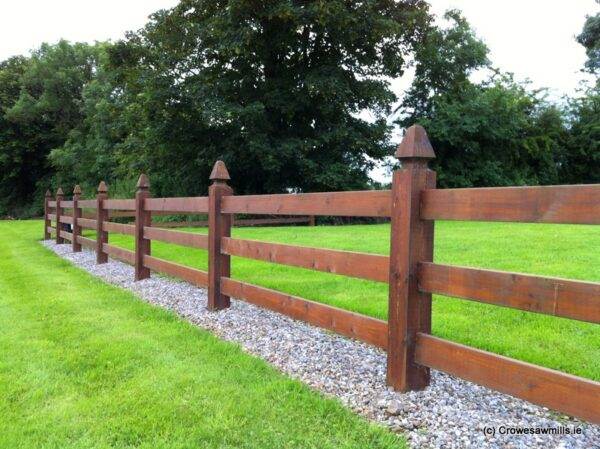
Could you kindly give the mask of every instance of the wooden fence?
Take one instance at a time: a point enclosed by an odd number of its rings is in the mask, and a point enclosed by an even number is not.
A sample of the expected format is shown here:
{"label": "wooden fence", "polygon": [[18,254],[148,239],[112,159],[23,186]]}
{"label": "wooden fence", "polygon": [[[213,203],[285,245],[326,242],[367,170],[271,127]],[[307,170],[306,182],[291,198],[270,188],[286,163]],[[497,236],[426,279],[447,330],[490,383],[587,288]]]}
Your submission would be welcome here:
{"label": "wooden fence", "polygon": [[[431,293],[600,324],[600,284],[596,283],[438,264],[433,263],[434,220],[459,220],[591,224],[600,224],[600,185],[495,188],[437,189],[435,173],[427,168],[427,161],[435,156],[423,127],[410,127],[396,153],[404,168],[394,172],[392,190],[318,193],[235,196],[227,183],[229,175],[223,162],[218,161],[213,169],[208,197],[170,198],[150,198],[148,177],[141,175],[135,199],[108,199],[106,184],[100,183],[96,200],[80,200],[80,188],[75,188],[72,201],[65,201],[60,188],[54,201],[46,195],[44,232],[46,240],[55,232],[57,243],[71,242],[74,252],[85,246],[96,251],[98,264],[106,262],[110,256],[134,265],[136,280],[148,278],[151,271],[165,273],[208,289],[208,309],[215,310],[227,308],[232,296],[388,350],[387,382],[398,391],[421,389],[430,383],[430,367],[529,401],[600,424],[600,383],[451,342],[431,335]],[[391,247],[389,256],[261,242],[230,237],[233,214],[384,217],[391,218]],[[237,256],[375,281],[389,284],[389,317],[387,322],[233,279],[230,273],[230,256]],[[205,272],[151,256],[152,239],[209,251],[209,271]],[[208,214],[208,236],[152,227],[152,214]],[[131,235],[135,240],[135,252],[108,244],[109,232]],[[113,223],[107,219],[113,211],[128,211],[135,215],[135,225]],[[82,236],[82,229],[95,229],[98,237],[93,241]],[[82,218],[82,211],[95,210],[95,219]]]}

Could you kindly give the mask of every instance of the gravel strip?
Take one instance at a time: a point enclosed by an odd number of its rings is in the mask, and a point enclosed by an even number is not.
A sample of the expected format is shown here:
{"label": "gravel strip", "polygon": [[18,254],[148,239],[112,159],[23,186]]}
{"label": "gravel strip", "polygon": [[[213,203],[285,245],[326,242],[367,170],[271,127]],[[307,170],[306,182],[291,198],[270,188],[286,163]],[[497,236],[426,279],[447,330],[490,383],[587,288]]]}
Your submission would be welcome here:
{"label": "gravel strip", "polygon": [[[238,300],[233,300],[228,311],[210,312],[206,310],[206,291],[183,282],[157,275],[140,282],[133,282],[134,272],[133,267],[111,259],[108,264],[96,265],[94,252],[72,253],[69,245],[57,245],[49,240],[43,244],[75,265],[108,282],[129,290],[148,302],[176,312],[180,316],[226,340],[238,343],[247,352],[264,359],[281,371],[328,395],[335,396],[354,411],[365,417],[406,435],[412,447],[425,448],[600,448],[600,427],[562,416],[543,408],[433,370],[431,385],[424,391],[404,393],[391,392],[385,384],[386,357],[384,352],[371,346],[342,337]],[[519,428],[557,428],[580,429],[581,435],[500,435],[500,426]],[[495,428],[495,435],[485,435],[484,428]]]}

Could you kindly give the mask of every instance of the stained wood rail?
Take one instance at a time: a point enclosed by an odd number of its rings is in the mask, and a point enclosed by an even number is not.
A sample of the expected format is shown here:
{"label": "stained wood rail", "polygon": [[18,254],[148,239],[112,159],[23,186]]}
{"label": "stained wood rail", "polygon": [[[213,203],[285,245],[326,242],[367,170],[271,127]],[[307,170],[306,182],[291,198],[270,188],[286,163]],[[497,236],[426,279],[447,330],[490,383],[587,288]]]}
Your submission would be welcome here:
{"label": "stained wood rail", "polygon": [[357,339],[384,349],[387,349],[387,322],[351,312],[265,288],[231,279],[226,277],[221,277],[221,288],[224,294],[255,304],[326,329],[331,330],[348,337]]}
{"label": "stained wood rail", "polygon": [[55,208],[56,208],[56,202],[55,200],[51,200],[49,201],[48,202],[48,207]]}
{"label": "stained wood rail", "polygon": [[52,221],[56,221],[57,216],[56,215],[56,214],[49,213],[51,214],[47,214],[48,219]]}
{"label": "stained wood rail", "polygon": [[133,266],[135,259],[135,252],[127,249],[104,243],[102,246],[103,247],[103,251],[114,258],[118,259],[127,263]]}
{"label": "stained wood rail", "polygon": [[104,221],[102,224],[105,231],[110,232],[128,235],[135,235],[135,226],[127,224],[123,224]]}
{"label": "stained wood rail", "polygon": [[454,189],[435,189],[423,191],[421,199],[421,218],[429,220],[460,220],[526,222],[582,224],[600,224],[600,184],[594,185],[579,185],[557,186]]}
{"label": "stained wood rail", "polygon": [[73,236],[72,233],[70,233],[66,231],[61,230],[60,232],[60,236],[65,239],[71,241],[72,241]]}
{"label": "stained wood rail", "polygon": [[71,216],[61,215],[60,219],[60,223],[69,224],[73,224],[73,219]]}
{"label": "stained wood rail", "polygon": [[391,213],[391,196],[389,190],[365,191],[322,193],[289,194],[231,196],[223,199],[221,212],[228,214],[236,213],[253,214],[286,215],[355,216],[378,217],[389,217]]}
{"label": "stained wood rail", "polygon": [[135,201],[128,199],[109,199],[104,201],[103,206],[104,209],[113,210],[128,210],[130,211],[135,210]]}
{"label": "stained wood rail", "polygon": [[445,340],[426,334],[418,334],[416,349],[416,361],[420,364],[448,373],[507,394],[511,395],[594,422],[600,423],[600,383],[505,357]]}
{"label": "stained wood rail", "polygon": [[489,270],[425,263],[421,263],[419,269],[419,288],[427,292],[474,300],[496,305],[595,323],[600,323],[600,283],[596,283]]}
{"label": "stained wood rail", "polygon": [[79,199],[78,204],[80,208],[95,209],[97,208],[97,201],[95,200],[80,200]]}
{"label": "stained wood rail", "polygon": [[288,245],[230,238],[223,238],[222,243],[222,252],[229,255],[255,259],[275,263],[365,279],[382,282],[388,282],[389,272],[389,257],[378,255],[345,251]]}
{"label": "stained wood rail", "polygon": [[148,269],[168,275],[173,277],[182,279],[196,286],[205,287],[208,285],[208,274],[207,272],[195,269],[165,260],[146,255],[143,259],[145,265]]}
{"label": "stained wood rail", "polygon": [[167,212],[175,214],[182,213],[208,213],[208,197],[182,197],[180,198],[150,198],[145,200],[144,204],[145,210],[153,212]]}
{"label": "stained wood rail", "polygon": [[83,218],[78,218],[77,221],[78,225],[83,228],[90,229],[96,229],[97,225],[97,220],[93,219]]}
{"label": "stained wood rail", "polygon": [[207,235],[169,230],[151,227],[144,227],[144,238],[151,240],[156,240],[188,247],[206,249],[208,248],[208,237]]}
{"label": "stained wood rail", "polygon": [[96,241],[82,236],[77,236],[77,242],[82,245],[95,251],[97,247]]}

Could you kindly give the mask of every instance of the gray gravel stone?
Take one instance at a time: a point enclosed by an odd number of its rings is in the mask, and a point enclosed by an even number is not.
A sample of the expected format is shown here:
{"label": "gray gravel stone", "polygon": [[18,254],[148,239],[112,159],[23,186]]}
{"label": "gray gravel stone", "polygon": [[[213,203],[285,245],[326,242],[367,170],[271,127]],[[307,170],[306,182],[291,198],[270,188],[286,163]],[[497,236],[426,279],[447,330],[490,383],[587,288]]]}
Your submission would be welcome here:
{"label": "gray gravel stone", "polygon": [[[74,264],[112,284],[128,289],[145,301],[173,311],[185,319],[217,335],[222,339],[238,343],[245,351],[265,360],[283,372],[330,396],[336,397],[348,407],[365,417],[406,435],[412,447],[427,448],[516,448],[578,448],[585,449],[600,448],[600,427],[557,414],[546,409],[433,370],[431,385],[421,392],[395,393],[385,385],[386,358],[384,352],[371,346],[345,338],[267,310],[233,299],[230,309],[219,312],[206,311],[206,291],[173,279],[156,275],[149,279],[138,282],[133,281],[134,270],[130,265],[111,260],[106,264],[96,266],[94,252],[72,253],[69,245],[58,245],[46,240],[45,245]],[[568,427],[582,429],[581,435],[500,435],[500,426],[524,428]],[[485,428],[495,428],[495,435],[484,434]]]}

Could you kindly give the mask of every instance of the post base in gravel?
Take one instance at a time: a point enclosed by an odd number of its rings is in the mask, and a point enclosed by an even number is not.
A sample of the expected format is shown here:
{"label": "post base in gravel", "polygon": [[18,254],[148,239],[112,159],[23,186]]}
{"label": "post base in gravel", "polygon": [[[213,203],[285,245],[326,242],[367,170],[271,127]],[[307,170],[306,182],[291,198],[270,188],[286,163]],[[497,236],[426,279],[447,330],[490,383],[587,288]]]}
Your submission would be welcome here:
{"label": "post base in gravel", "polygon": [[420,216],[420,200],[423,189],[435,189],[435,173],[427,168],[427,161],[436,156],[424,129],[415,124],[407,130],[404,138],[395,154],[402,162],[402,169],[394,172],[392,190],[391,239],[389,289],[388,348],[387,383],[396,390],[405,391],[424,389],[430,382],[430,371],[428,367],[418,364],[415,359],[418,333],[431,334],[431,294],[419,291],[417,267],[422,262],[431,262],[433,255],[433,221],[422,220]]}

